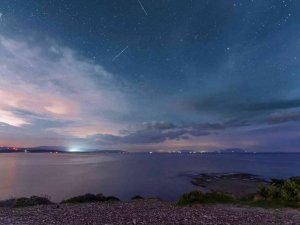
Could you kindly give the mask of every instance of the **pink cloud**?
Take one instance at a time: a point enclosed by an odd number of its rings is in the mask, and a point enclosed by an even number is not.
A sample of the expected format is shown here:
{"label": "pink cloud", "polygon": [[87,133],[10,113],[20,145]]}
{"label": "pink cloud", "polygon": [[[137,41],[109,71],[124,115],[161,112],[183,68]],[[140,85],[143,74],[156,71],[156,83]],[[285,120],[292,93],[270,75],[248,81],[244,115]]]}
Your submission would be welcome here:
{"label": "pink cloud", "polygon": [[[79,56],[76,52],[69,48],[58,45],[52,41],[48,41],[42,45],[37,45],[28,41],[13,39],[0,35],[0,108],[0,122],[19,127],[30,124],[31,126],[35,126],[35,117],[47,120],[55,120],[68,122],[68,125],[51,128],[52,131],[60,133],[67,131],[70,135],[81,137],[103,131],[110,132],[116,132],[120,126],[110,119],[110,114],[116,114],[120,115],[128,112],[128,105],[121,92],[115,89],[115,83],[114,76],[101,66],[83,57]],[[16,113],[21,111],[25,113]]]}
{"label": "pink cloud", "polygon": [[30,122],[23,118],[9,111],[1,110],[0,108],[0,123],[10,124],[8,125],[19,127],[25,125],[30,124]]}

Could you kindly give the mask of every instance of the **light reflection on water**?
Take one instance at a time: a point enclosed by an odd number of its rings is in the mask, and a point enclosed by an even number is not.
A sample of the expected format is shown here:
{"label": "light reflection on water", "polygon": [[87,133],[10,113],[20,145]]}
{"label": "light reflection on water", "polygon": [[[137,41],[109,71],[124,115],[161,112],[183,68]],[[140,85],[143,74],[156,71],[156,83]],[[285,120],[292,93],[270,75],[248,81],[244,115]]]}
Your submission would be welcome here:
{"label": "light reflection on water", "polygon": [[292,176],[300,175],[300,154],[145,154],[42,154],[20,154],[0,154],[0,199],[5,199],[13,196],[17,197],[35,195],[49,195],[53,201],[59,201],[63,199],[88,192],[93,193],[102,193],[106,195],[114,195],[125,200],[135,195],[158,197],[170,200],[175,200],[183,193],[196,188],[191,185],[187,176],[181,174],[213,173],[228,172],[246,172],[268,177],[280,177],[284,178]]}

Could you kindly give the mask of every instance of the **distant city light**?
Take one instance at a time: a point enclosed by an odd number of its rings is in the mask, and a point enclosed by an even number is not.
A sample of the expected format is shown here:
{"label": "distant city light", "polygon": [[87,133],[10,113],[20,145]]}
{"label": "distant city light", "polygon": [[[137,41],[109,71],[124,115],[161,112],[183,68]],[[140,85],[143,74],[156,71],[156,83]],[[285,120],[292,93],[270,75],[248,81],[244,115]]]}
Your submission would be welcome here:
{"label": "distant city light", "polygon": [[71,148],[70,147],[69,152],[78,152],[81,151],[77,148]]}

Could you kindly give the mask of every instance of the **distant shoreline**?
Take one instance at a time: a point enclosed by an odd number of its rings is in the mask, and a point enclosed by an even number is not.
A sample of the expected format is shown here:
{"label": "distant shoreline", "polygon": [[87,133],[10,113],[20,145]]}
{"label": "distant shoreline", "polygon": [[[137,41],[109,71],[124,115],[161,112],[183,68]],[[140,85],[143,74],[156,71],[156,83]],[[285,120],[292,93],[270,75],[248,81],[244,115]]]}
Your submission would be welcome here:
{"label": "distant shoreline", "polygon": [[106,150],[86,151],[82,151],[74,152],[63,150],[46,150],[34,149],[22,148],[18,148],[18,150],[12,150],[5,148],[0,148],[0,154],[3,153],[51,153],[72,154],[92,154],[90,153],[99,154],[103,153],[120,154],[170,154],[187,155],[191,155],[195,154],[199,155],[204,154],[220,154],[224,155],[245,154],[243,155],[252,154],[300,154],[300,152],[279,152],[281,151],[275,152],[230,152],[208,151],[205,152],[201,151],[191,151],[187,152],[175,151],[155,151],[151,152],[145,151],[135,151],[137,152],[118,150]]}

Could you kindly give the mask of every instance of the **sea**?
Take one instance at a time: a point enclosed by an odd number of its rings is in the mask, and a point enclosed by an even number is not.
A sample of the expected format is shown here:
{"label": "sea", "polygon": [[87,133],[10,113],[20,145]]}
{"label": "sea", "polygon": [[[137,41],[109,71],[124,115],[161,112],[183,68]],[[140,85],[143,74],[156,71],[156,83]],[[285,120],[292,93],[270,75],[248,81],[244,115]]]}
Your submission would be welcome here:
{"label": "sea", "polygon": [[49,197],[52,201],[57,202],[78,195],[89,193],[99,193],[116,196],[122,200],[127,200],[136,195],[147,197],[157,197],[165,200],[176,201],[182,194],[198,188],[191,184],[191,176],[203,173],[251,173],[266,178],[287,178],[300,175],[300,153],[205,153],[201,154],[149,153],[72,153],[65,154],[34,153],[0,153],[0,200],[16,197],[26,197],[34,195]]}

